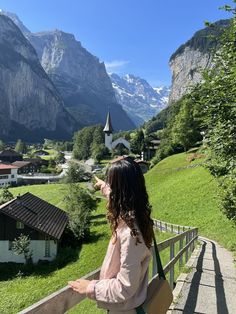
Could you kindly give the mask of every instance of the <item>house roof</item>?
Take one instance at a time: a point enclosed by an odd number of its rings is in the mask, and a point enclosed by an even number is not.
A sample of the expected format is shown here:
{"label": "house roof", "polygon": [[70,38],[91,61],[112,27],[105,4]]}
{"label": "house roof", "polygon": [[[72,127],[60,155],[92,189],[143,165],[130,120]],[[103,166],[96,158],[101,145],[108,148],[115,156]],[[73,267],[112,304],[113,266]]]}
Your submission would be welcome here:
{"label": "house roof", "polygon": [[113,128],[111,123],[111,119],[110,112],[108,112],[106,122],[106,124],[103,130],[104,132],[111,133],[113,132]]}
{"label": "house roof", "polygon": [[2,157],[3,156],[22,156],[22,155],[11,149],[6,149],[8,150],[4,150],[0,152],[0,156]]}
{"label": "house roof", "polygon": [[16,168],[21,168],[30,164],[30,162],[28,161],[16,161],[12,163],[12,165],[18,167]]}
{"label": "house roof", "polygon": [[56,239],[60,239],[63,232],[68,221],[68,217],[66,213],[62,210],[51,204],[32,194],[28,192],[21,196],[19,196],[11,201],[0,206],[0,212],[12,218],[20,221],[32,228],[42,232]]}
{"label": "house roof", "polygon": [[11,164],[8,164],[0,163],[0,169],[17,169],[18,167]]}

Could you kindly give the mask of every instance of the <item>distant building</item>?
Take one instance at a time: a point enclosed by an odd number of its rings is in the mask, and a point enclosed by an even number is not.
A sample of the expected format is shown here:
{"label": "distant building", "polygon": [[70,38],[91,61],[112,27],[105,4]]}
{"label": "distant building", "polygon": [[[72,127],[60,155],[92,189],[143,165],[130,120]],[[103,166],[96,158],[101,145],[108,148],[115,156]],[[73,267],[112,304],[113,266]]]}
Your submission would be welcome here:
{"label": "distant building", "polygon": [[38,167],[33,163],[28,161],[16,161],[12,163],[12,165],[17,167],[18,168],[17,173],[20,174],[24,174],[33,173],[38,171]]}
{"label": "distant building", "polygon": [[146,173],[149,169],[149,163],[147,161],[141,160],[135,160],[139,165],[143,173]]}
{"label": "distant building", "polygon": [[11,149],[6,149],[8,150],[4,150],[0,152],[0,161],[3,162],[14,163],[12,162],[23,160],[23,156],[15,151]]}
{"label": "distant building", "polygon": [[68,215],[62,210],[34,195],[30,193],[26,193],[0,206],[0,262],[9,262],[24,263],[24,255],[16,255],[12,250],[12,243],[14,239],[19,237],[21,234],[29,236],[30,240],[30,250],[32,250],[32,257],[34,264],[40,260],[52,260],[57,256],[58,244],[61,237],[68,222]]}
{"label": "distant building", "polygon": [[13,165],[8,164],[0,163],[0,187],[2,187],[10,185],[16,185],[17,183],[17,173],[18,167],[17,167]]}
{"label": "distant building", "polygon": [[111,121],[111,117],[110,112],[108,112],[105,126],[103,130],[105,134],[105,146],[110,150],[114,149],[119,145],[121,145],[127,149],[130,150],[130,143],[125,139],[121,137],[117,139],[113,142],[113,133],[112,135],[113,129]]}
{"label": "distant building", "polygon": [[49,161],[47,160],[42,159],[39,157],[37,158],[25,158],[24,161],[30,162],[35,169],[35,172],[39,172],[42,166],[46,166],[47,167],[49,163]]}

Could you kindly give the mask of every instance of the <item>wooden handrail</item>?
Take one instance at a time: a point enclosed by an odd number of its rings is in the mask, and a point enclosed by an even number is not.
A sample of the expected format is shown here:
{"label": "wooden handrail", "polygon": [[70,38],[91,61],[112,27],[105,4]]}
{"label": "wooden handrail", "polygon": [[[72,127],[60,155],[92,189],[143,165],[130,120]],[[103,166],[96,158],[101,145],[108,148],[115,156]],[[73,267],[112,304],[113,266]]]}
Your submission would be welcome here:
{"label": "wooden handrail", "polygon": [[[182,267],[183,257],[184,253],[186,262],[187,262],[189,255],[189,249],[191,252],[194,248],[194,245],[198,237],[198,229],[185,226],[180,226],[160,221],[154,221],[154,225],[158,230],[161,225],[160,231],[162,229],[162,225],[169,226],[174,230],[174,227],[181,227],[182,230],[187,229],[187,230],[173,237],[161,242],[157,245],[160,252],[169,247],[170,249],[170,259],[168,263],[164,267],[164,273],[170,273],[170,277],[169,281],[172,288],[174,287],[174,268],[175,264],[179,261],[179,266]],[[19,314],[62,314],[82,301],[85,297],[73,291],[68,285],[52,294],[29,307],[18,313]],[[83,278],[90,280],[99,278],[100,269],[98,269],[84,276]],[[153,257],[153,278],[157,275],[156,265]],[[175,256],[175,244],[179,241],[179,251]]]}

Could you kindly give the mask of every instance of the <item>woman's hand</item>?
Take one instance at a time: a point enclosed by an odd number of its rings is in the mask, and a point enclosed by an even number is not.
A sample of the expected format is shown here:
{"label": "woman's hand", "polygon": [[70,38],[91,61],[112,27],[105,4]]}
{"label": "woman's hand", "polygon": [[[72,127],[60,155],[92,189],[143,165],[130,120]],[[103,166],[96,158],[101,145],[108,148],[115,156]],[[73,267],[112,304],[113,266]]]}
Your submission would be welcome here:
{"label": "woman's hand", "polygon": [[91,281],[83,279],[79,279],[75,281],[69,281],[68,284],[73,290],[83,295],[86,295],[86,291],[88,286],[90,282]]}
{"label": "woman's hand", "polygon": [[95,178],[97,182],[95,183],[94,187],[100,189],[102,185],[103,187],[105,184],[105,182],[97,177],[98,176],[94,176],[94,178]]}

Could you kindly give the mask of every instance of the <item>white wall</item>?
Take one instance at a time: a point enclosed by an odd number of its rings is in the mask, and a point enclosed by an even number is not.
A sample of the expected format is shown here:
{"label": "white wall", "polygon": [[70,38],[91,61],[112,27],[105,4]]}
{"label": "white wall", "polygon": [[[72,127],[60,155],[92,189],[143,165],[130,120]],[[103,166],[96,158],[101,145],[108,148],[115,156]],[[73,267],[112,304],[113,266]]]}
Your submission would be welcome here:
{"label": "white wall", "polygon": [[122,138],[119,138],[113,142],[112,143],[112,147],[113,149],[119,144],[123,144],[129,151],[130,149],[130,144],[126,139]]}
{"label": "white wall", "polygon": [[[0,174],[0,187],[2,187],[8,185],[12,183],[17,183],[17,168],[15,169],[11,169],[11,174]],[[8,178],[4,179],[2,178],[6,176],[6,177]],[[13,175],[14,175],[14,178],[10,177]]]}
{"label": "white wall", "polygon": [[[43,260],[47,260],[51,261],[52,260],[56,257],[57,253],[57,241],[56,243],[52,240],[50,240],[50,257],[45,257],[45,240],[32,240],[30,244],[30,248],[33,252],[33,261],[34,263],[38,262],[39,259]],[[17,255],[11,250],[9,250],[9,241],[0,241],[0,262],[9,262],[24,263],[25,261],[24,256],[22,255]]]}
{"label": "white wall", "polygon": [[106,132],[105,135],[105,145],[108,149],[112,149],[112,139],[113,137],[112,132],[109,136]]}

